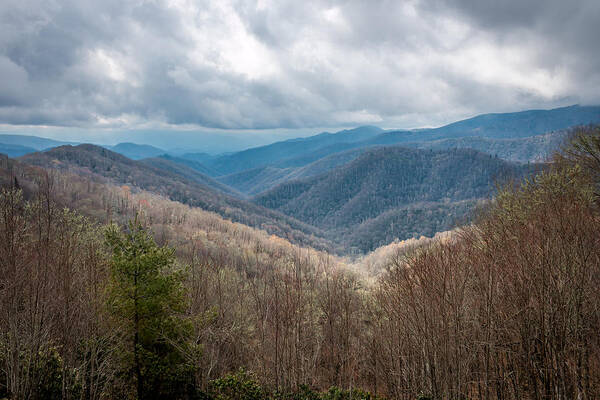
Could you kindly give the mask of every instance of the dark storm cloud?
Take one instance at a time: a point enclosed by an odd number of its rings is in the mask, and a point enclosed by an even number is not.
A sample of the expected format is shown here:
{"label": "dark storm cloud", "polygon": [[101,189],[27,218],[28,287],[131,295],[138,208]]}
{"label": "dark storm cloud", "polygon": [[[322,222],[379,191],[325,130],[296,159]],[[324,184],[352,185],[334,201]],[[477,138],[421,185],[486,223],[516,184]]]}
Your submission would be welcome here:
{"label": "dark storm cloud", "polygon": [[562,105],[575,102],[599,103],[600,59],[596,41],[600,34],[600,3],[594,0],[574,2],[556,1],[337,1],[194,1],[190,0],[122,1],[118,0],[74,1],[9,0],[0,6],[0,124],[71,126],[96,128],[189,125],[229,129],[289,128],[374,123],[390,126],[410,126],[436,124],[474,113]]}
{"label": "dark storm cloud", "polygon": [[597,40],[600,35],[600,2],[591,0],[587,1],[540,0],[520,1],[513,0],[501,1],[478,1],[474,0],[442,1],[435,0],[422,5],[429,12],[446,13],[458,18],[464,18],[476,27],[494,35],[495,40],[514,42],[524,40],[535,42],[540,50],[553,51],[554,57],[549,56],[537,61],[543,64],[552,64],[564,59],[576,57],[572,64],[597,70],[600,59]]}

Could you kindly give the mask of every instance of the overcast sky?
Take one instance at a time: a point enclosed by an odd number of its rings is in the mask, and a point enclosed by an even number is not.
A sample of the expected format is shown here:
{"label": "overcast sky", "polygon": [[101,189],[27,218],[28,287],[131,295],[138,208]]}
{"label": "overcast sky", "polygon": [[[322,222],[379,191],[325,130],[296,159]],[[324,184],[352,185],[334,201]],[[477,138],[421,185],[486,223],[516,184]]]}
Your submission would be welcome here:
{"label": "overcast sky", "polygon": [[222,0],[209,1],[168,0],[1,0],[0,5],[0,124],[3,129],[32,129],[43,126],[66,127],[82,132],[104,130],[151,129],[214,129],[218,130],[307,129],[371,124],[399,128],[435,126],[480,113],[600,103],[600,0],[420,1],[341,1],[270,0],[248,1]]}

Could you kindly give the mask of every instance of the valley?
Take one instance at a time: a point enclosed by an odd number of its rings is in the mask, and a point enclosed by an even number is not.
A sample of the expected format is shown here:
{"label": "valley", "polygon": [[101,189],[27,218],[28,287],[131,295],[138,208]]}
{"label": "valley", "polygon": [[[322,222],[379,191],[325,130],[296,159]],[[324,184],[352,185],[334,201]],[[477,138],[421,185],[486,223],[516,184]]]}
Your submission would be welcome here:
{"label": "valley", "polygon": [[[59,168],[96,176],[112,183],[155,192],[179,202],[217,213],[223,217],[261,229],[294,242],[339,254],[363,254],[393,241],[432,235],[467,222],[475,210],[484,206],[499,186],[531,176],[544,168],[544,161],[565,142],[570,127],[600,122],[600,107],[571,106],[552,110],[536,110],[513,113],[483,115],[438,128],[413,131],[385,130],[370,126],[282,141],[229,154],[215,155],[180,151],[175,154],[153,146],[128,143],[102,147],[87,144],[74,146],[32,137],[6,136],[4,147],[24,162],[48,168]],[[34,144],[41,152],[19,148]]]}

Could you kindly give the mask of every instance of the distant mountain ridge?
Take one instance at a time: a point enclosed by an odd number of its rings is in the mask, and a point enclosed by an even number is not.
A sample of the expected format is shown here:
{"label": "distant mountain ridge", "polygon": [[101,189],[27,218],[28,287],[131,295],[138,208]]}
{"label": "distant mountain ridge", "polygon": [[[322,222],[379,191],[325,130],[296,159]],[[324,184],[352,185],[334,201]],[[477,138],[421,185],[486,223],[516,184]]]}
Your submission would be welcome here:
{"label": "distant mountain ridge", "polygon": [[282,160],[291,158],[334,144],[353,143],[363,141],[369,138],[373,138],[383,132],[381,128],[370,126],[366,126],[348,130],[346,130],[335,133],[323,133],[313,136],[305,138],[292,139],[246,150],[229,155],[226,155],[207,160],[207,165],[214,169],[222,175],[225,175],[275,163]]}
{"label": "distant mountain ridge", "polygon": [[[392,131],[370,126],[282,141],[230,154],[185,153],[171,154],[158,147],[127,142],[105,148],[93,145],[61,146],[22,156],[23,161],[46,167],[74,169],[77,173],[97,175],[121,185],[130,185],[161,194],[184,203],[218,213],[224,217],[280,235],[298,243],[324,248],[369,250],[397,238],[428,235],[451,228],[456,221],[464,221],[475,206],[493,194],[495,180],[524,176],[539,166],[527,164],[542,161],[561,145],[572,126],[600,122],[600,106],[572,106],[549,110],[532,110],[514,113],[481,115],[438,128]],[[3,148],[15,158],[35,148],[17,144],[5,144]],[[11,140],[32,141],[39,146],[55,145],[56,140],[13,136]],[[0,153],[3,147],[0,135]]]}
{"label": "distant mountain ridge", "polygon": [[74,142],[70,142],[62,141],[35,136],[27,135],[5,134],[0,134],[0,143],[10,145],[17,145],[32,148],[38,151],[50,148],[68,144],[75,144]]}
{"label": "distant mountain ridge", "polygon": [[[26,154],[66,145],[77,145],[81,143],[56,140],[37,136],[26,135],[0,134],[0,152],[8,155],[11,157],[18,157]],[[113,145],[107,145],[101,146],[132,159],[139,159],[159,156],[168,152],[164,150],[147,144],[139,144],[128,142],[124,142]]]}
{"label": "distant mountain ridge", "polygon": [[167,151],[150,145],[144,144],[140,144],[128,142],[124,142],[111,146],[103,146],[113,151],[123,155],[131,159],[136,160],[153,157],[157,157],[167,153]]}
{"label": "distant mountain ridge", "polygon": [[[286,181],[319,175],[339,166],[352,161],[365,152],[384,146],[385,145],[364,145],[360,143],[325,147],[303,157],[283,160],[275,165],[256,168],[215,178],[219,181],[249,195],[256,195]],[[534,162],[545,162],[549,155],[560,147],[567,135],[568,131],[559,131],[540,135],[522,138],[504,139],[494,139],[478,137],[468,137],[444,139],[430,141],[410,142],[388,145],[414,148],[426,150],[471,149],[499,157],[504,160],[523,163]],[[305,165],[303,164],[316,158],[316,160]]]}
{"label": "distant mountain ridge", "polygon": [[453,137],[478,136],[492,138],[514,138],[534,136],[548,132],[567,129],[574,126],[600,122],[600,106],[587,106],[574,105],[548,110],[530,110],[508,113],[495,113],[485,114],[446,125],[430,131],[443,134],[446,138]]}
{"label": "distant mountain ridge", "polygon": [[0,143],[0,154],[4,154],[10,157],[19,157],[26,154],[31,153],[38,151],[34,148],[16,144],[8,144]]}
{"label": "distant mountain ridge", "polygon": [[468,137],[477,137],[495,139],[509,139],[530,137],[554,131],[564,130],[579,125],[586,125],[592,123],[600,123],[600,106],[584,106],[575,105],[549,110],[531,110],[509,113],[496,113],[479,115],[471,118],[459,121],[437,128],[410,131],[404,130],[388,131],[368,141],[364,144],[381,144],[385,145],[412,142],[427,141]]}
{"label": "distant mountain ridge", "polygon": [[[374,127],[362,127],[333,134],[324,133],[305,138],[284,141],[250,149],[232,154],[208,158],[202,162],[223,176],[267,166],[283,168],[304,166],[335,153],[352,149],[405,144],[411,147],[434,148],[471,147],[485,151],[492,147],[495,154],[501,154],[509,159],[525,161],[524,156],[528,153],[536,156],[549,150],[543,141],[520,141],[518,140],[568,129],[574,126],[600,122],[600,106],[583,106],[575,105],[549,110],[531,110],[509,113],[484,114],[436,128],[412,130],[384,130]],[[516,148],[521,155],[510,159],[510,152]],[[428,145],[422,143],[444,140],[449,142]],[[520,145],[529,148],[526,150],[518,149]]]}

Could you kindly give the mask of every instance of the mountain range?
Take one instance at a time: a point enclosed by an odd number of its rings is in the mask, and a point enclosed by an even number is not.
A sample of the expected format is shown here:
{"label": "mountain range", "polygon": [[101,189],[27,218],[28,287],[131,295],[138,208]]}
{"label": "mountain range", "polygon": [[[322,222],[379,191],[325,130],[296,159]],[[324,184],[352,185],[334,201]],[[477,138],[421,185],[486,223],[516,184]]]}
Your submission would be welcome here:
{"label": "mountain range", "polygon": [[[264,166],[274,166],[279,168],[304,166],[325,156],[345,150],[373,146],[423,143],[427,142],[462,138],[457,142],[447,144],[451,147],[459,145],[469,147],[471,142],[477,143],[482,138],[493,140],[497,147],[508,146],[514,147],[518,141],[505,142],[501,139],[526,139],[533,136],[564,130],[574,126],[600,122],[600,106],[577,106],[577,105],[549,110],[532,110],[513,113],[495,114],[487,114],[454,123],[438,128],[414,130],[391,130],[385,131],[375,127],[362,127],[332,134],[324,133],[310,137],[279,142],[231,154],[224,155],[205,160],[206,165],[216,170],[219,174],[224,175]],[[524,140],[523,146],[531,146],[530,141]]]}
{"label": "mountain range", "polygon": [[299,244],[342,253],[368,251],[397,239],[433,235],[468,220],[474,209],[493,197],[497,183],[525,177],[542,168],[547,157],[564,142],[572,126],[600,123],[600,106],[571,106],[552,110],[533,110],[515,113],[483,115],[437,128],[414,130],[389,130],[368,126],[282,141],[229,154],[213,155],[206,153],[179,151],[175,154],[151,145],[126,142],[104,147],[88,144],[73,145],[48,139],[14,135],[0,135],[0,151],[27,164],[71,171],[93,179],[157,193],[188,205],[216,213],[227,219],[261,229]]}
{"label": "mountain range", "polygon": [[232,196],[232,189],[227,188],[208,177],[183,165],[164,159],[149,159],[137,161],[99,146],[88,144],[74,146],[66,145],[42,152],[32,153],[19,158],[20,162],[45,168],[53,168],[85,176],[97,180],[130,187],[134,190],[137,188],[156,193],[187,205],[216,213],[235,222],[263,229],[270,233],[285,237],[297,243],[317,248],[328,248],[332,246],[323,239],[324,234],[316,228],[274,211]]}

